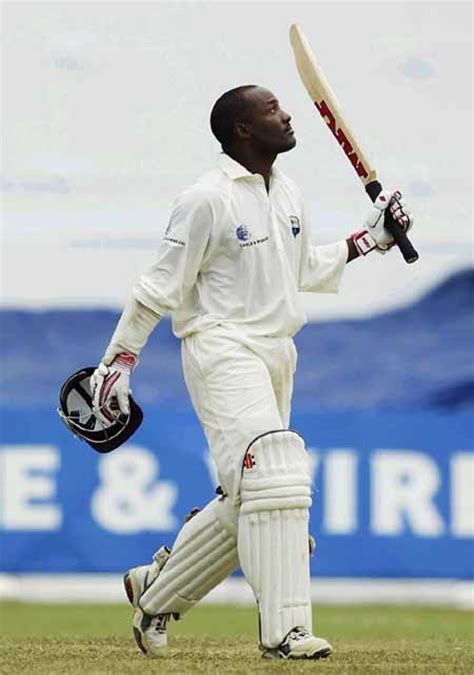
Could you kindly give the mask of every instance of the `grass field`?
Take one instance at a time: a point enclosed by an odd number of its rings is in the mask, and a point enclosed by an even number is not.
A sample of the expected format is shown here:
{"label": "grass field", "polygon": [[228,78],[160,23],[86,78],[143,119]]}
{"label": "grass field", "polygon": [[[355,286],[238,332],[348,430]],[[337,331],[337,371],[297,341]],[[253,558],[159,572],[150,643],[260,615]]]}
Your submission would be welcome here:
{"label": "grass field", "polygon": [[200,606],[179,622],[172,622],[168,649],[160,659],[149,659],[138,652],[131,636],[129,607],[120,605],[55,605],[11,603],[1,604],[0,673],[13,673],[85,675],[104,673],[171,673],[175,675],[197,673],[254,673],[285,672],[300,673],[316,670],[327,673],[474,673],[473,644],[474,613],[445,609],[371,606],[321,607],[315,611],[315,631],[331,641],[337,652],[326,661],[286,662],[268,662],[261,659],[257,647],[257,615],[254,609],[217,606]]}

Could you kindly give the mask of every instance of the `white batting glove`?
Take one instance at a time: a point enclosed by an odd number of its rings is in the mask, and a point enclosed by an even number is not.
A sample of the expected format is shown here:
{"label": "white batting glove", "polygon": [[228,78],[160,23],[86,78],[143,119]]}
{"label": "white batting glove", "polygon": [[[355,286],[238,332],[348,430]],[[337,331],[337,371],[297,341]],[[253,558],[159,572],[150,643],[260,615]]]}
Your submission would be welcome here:
{"label": "white batting glove", "polygon": [[116,420],[119,412],[128,415],[130,411],[129,401],[130,385],[130,375],[137,361],[136,357],[129,353],[118,354],[109,366],[101,362],[92,375],[90,380],[93,403],[92,408],[96,417],[107,425]]}
{"label": "white batting glove", "polygon": [[389,208],[392,216],[401,228],[407,233],[413,225],[414,219],[404,200],[400,191],[396,191],[392,193],[389,191],[382,191],[374,202],[373,207],[365,222],[366,229],[359,232],[354,233],[351,237],[360,255],[364,256],[371,251],[376,250],[380,253],[385,254],[395,243],[394,238],[384,226],[385,214],[385,210]]}

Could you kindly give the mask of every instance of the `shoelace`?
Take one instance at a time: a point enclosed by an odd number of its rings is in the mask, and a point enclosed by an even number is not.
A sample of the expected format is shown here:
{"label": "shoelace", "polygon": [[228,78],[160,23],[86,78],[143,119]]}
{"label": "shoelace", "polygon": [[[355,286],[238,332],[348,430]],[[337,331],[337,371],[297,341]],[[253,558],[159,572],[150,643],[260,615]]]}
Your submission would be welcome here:
{"label": "shoelace", "polygon": [[157,622],[155,627],[154,630],[159,633],[166,632],[166,627],[170,617],[170,614],[162,614],[164,615],[159,615],[157,618]]}
{"label": "shoelace", "polygon": [[298,640],[296,639],[304,638],[308,637],[309,633],[310,632],[306,629],[302,627],[298,627],[293,630],[289,633],[288,638]]}

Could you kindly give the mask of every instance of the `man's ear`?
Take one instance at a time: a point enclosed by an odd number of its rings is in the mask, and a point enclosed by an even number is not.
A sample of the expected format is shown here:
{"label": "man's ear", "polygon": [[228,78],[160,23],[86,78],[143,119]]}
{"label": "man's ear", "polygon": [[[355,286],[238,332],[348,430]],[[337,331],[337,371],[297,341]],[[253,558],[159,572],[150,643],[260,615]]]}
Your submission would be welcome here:
{"label": "man's ear", "polygon": [[250,138],[250,130],[248,125],[244,123],[236,123],[234,126],[234,135],[237,140],[245,140],[249,138]]}

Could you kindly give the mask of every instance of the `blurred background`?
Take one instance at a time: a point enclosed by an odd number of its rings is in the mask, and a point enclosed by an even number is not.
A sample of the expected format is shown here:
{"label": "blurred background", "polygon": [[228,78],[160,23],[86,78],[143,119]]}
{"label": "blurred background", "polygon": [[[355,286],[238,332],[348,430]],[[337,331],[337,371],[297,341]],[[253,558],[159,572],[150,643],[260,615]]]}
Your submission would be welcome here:
{"label": "blurred background", "polygon": [[[39,597],[52,578],[58,596],[98,596],[93,574],[112,575],[99,589],[111,600],[119,596],[120,572],[145,561],[161,543],[171,544],[187,511],[211,499],[216,480],[205,442],[183,383],[178,343],[165,319],[147,345],[133,380],[134,395],[144,409],[146,422],[126,446],[111,455],[99,456],[64,430],[55,412],[60,385],[71,372],[100,360],[134,280],[152,262],[175,196],[215,162],[219,149],[208,128],[209,109],[224,90],[246,83],[259,83],[273,90],[292,117],[299,145],[278,160],[280,167],[298,181],[306,197],[316,243],[329,243],[361,228],[368,204],[360,182],[315,111],[298,77],[287,37],[290,23],[300,22],[328,79],[385,186],[401,188],[417,217],[412,237],[421,259],[409,267],[396,251],[350,264],[339,295],[301,294],[310,322],[296,339],[300,354],[291,425],[304,435],[313,458],[315,496],[310,520],[319,545],[311,567],[318,599],[402,599],[472,605],[474,510],[473,408],[474,404],[472,226],[472,4],[465,2],[196,2],[15,2],[3,3],[1,365],[0,594],[4,597]],[[238,576],[221,593],[232,599]]]}

